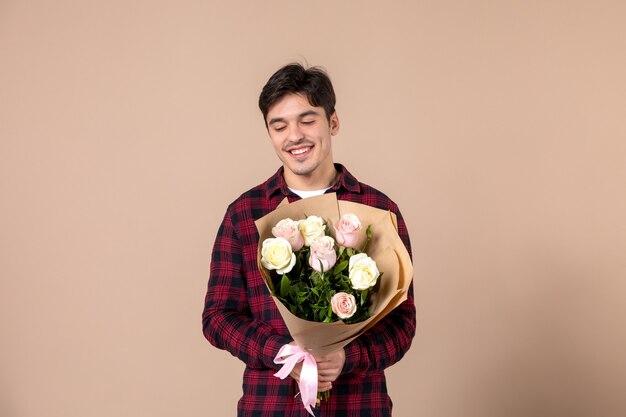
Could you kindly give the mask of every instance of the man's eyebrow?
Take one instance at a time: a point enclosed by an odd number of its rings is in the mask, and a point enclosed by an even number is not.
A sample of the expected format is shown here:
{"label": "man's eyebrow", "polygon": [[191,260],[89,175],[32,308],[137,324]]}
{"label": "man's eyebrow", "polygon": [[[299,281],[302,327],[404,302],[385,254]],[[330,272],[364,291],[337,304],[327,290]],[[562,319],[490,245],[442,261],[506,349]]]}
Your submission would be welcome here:
{"label": "man's eyebrow", "polygon": [[299,118],[301,118],[312,115],[319,115],[319,112],[318,112],[314,110],[309,110],[304,112],[300,114],[299,113]]}
{"label": "man's eyebrow", "polygon": [[277,117],[279,118],[273,118],[269,120],[268,125],[271,125],[275,123],[281,122],[285,122],[285,119],[283,118]]}
{"label": "man's eyebrow", "polygon": [[[308,116],[314,115],[315,116],[319,115],[320,113],[314,110],[308,110],[303,112],[298,115],[298,118],[302,118]],[[268,121],[268,125],[273,125],[271,124],[282,122],[286,122],[286,119],[281,117],[275,117],[277,118],[273,118]]]}

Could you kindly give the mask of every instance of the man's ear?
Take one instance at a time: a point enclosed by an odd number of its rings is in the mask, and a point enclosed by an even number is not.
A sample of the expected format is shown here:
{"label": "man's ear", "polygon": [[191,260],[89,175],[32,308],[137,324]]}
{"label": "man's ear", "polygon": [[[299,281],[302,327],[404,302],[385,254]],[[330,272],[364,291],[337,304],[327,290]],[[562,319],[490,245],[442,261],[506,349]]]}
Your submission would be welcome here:
{"label": "man's ear", "polygon": [[339,120],[336,110],[331,116],[329,122],[331,135],[335,135],[339,132],[340,124]]}

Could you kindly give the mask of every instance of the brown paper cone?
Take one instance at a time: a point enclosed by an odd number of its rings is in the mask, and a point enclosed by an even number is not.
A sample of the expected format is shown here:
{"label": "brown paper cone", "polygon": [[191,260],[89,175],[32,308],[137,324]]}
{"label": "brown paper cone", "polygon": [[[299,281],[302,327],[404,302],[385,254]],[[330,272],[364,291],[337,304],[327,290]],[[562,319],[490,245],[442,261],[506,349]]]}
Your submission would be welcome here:
{"label": "brown paper cone", "polygon": [[[297,220],[306,218],[309,214],[322,217],[330,226],[344,214],[351,213],[356,214],[364,226],[371,225],[372,239],[366,251],[368,255],[375,260],[382,275],[379,279],[378,291],[372,293],[372,303],[370,309],[371,317],[363,322],[352,324],[346,324],[341,321],[330,323],[321,323],[304,320],[294,315],[276,297],[272,296],[295,342],[302,348],[316,355],[323,355],[341,348],[373,326],[407,298],[406,294],[412,278],[413,270],[409,255],[397,232],[397,220],[395,215],[389,211],[379,209],[357,203],[337,200],[335,193],[331,193],[298,201],[290,204],[282,204],[276,209],[262,218],[257,220],[256,224],[261,242],[272,236],[271,229],[279,221],[286,218]],[[272,291],[271,278],[270,273],[261,265],[261,253],[259,244],[258,259],[258,266],[268,288]]]}

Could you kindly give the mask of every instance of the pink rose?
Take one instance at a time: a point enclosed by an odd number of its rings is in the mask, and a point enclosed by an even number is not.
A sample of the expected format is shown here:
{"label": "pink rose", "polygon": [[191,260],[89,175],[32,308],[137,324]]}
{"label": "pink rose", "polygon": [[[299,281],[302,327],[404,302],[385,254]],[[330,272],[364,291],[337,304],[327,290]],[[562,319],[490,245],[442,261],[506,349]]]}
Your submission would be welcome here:
{"label": "pink rose", "polygon": [[339,318],[344,319],[352,317],[356,311],[357,307],[356,305],[356,301],[354,296],[343,292],[339,292],[334,295],[331,299],[331,306],[332,310]]}
{"label": "pink rose", "polygon": [[296,251],[302,248],[304,244],[304,239],[298,228],[298,222],[288,218],[279,221],[272,229],[272,234],[276,237],[280,237],[286,239],[290,244],[293,251]]}
{"label": "pink rose", "polygon": [[334,239],[329,236],[323,236],[313,241],[310,247],[309,265],[315,270],[319,272],[327,271],[335,265],[337,257],[334,247]]}
{"label": "pink rose", "polygon": [[342,246],[359,250],[361,249],[365,241],[366,237],[365,233],[362,228],[361,222],[356,215],[348,213],[343,215],[338,222],[333,225],[335,232],[335,237],[338,244]]}

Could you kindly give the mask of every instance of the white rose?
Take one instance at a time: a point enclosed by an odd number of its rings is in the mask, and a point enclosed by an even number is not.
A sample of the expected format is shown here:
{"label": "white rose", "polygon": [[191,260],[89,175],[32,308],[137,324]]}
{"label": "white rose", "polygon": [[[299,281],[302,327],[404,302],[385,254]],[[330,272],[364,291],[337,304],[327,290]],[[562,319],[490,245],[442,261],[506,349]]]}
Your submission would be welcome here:
{"label": "white rose", "polygon": [[286,239],[278,237],[279,238],[268,238],[263,241],[261,253],[261,261],[264,267],[270,270],[276,270],[277,273],[282,275],[291,271],[296,262],[296,257],[291,248],[290,244]]}
{"label": "white rose", "polygon": [[349,276],[352,286],[356,290],[364,290],[374,286],[380,274],[375,261],[364,253],[360,253],[352,256],[349,261]]}
{"label": "white rose", "polygon": [[321,237],[325,236],[325,226],[324,221],[321,217],[315,216],[310,216],[306,219],[298,222],[298,226],[301,233],[304,238],[304,244],[309,247],[313,241]]}

